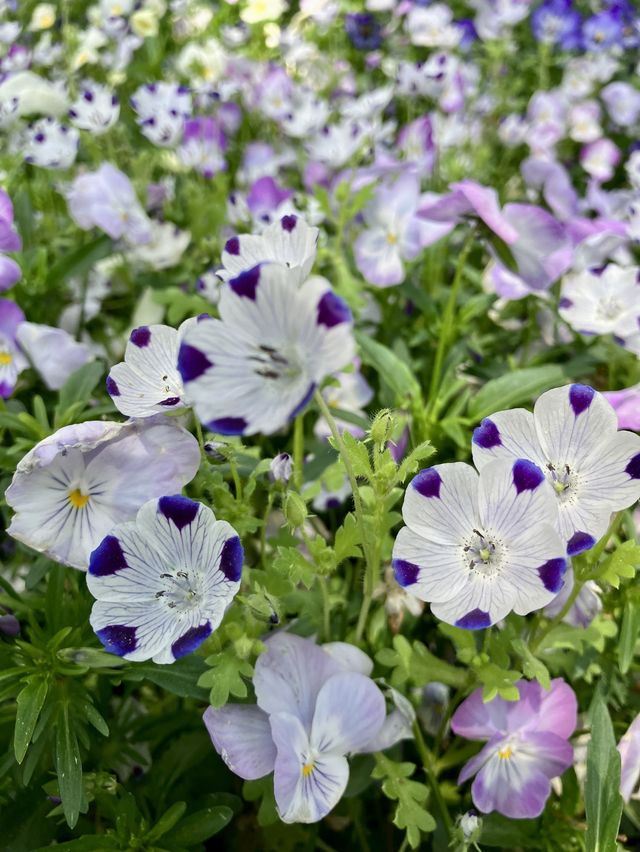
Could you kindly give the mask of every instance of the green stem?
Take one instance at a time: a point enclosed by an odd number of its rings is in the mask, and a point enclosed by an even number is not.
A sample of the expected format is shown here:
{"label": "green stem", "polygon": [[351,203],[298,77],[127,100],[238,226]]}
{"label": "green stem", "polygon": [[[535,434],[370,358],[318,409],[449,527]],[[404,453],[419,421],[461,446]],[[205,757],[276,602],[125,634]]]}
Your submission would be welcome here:
{"label": "green stem", "polygon": [[293,483],[296,489],[300,491],[302,487],[303,481],[304,437],[304,414],[299,414],[294,421],[293,444],[293,469],[292,473]]}
{"label": "green stem", "polygon": [[452,834],[453,824],[448,809],[444,800],[435,774],[432,765],[432,757],[425,743],[418,721],[413,722],[413,729],[416,745],[435,800],[440,817],[450,839]]}
{"label": "green stem", "polygon": [[330,608],[329,585],[329,577],[318,577],[320,584],[323,602],[323,628],[326,643],[331,641],[331,627]]}
{"label": "green stem", "polygon": [[273,505],[273,493],[269,492],[267,500],[267,503],[263,518],[263,522],[260,535],[260,563],[264,566],[265,562],[266,540],[266,535],[268,519]]}
{"label": "green stem", "polygon": [[238,501],[242,501],[243,497],[242,483],[238,474],[237,467],[234,459],[230,456],[229,461],[230,470],[234,484],[235,492],[235,496]]}
{"label": "green stem", "polygon": [[432,371],[427,406],[427,419],[433,422],[433,414],[440,385],[442,369],[445,356],[449,347],[453,332],[457,300],[467,259],[475,239],[475,233],[472,229],[461,250],[457,263],[454,277],[445,309]]}
{"label": "green stem", "polygon": [[376,562],[371,553],[366,527],[364,510],[356,478],[341,434],[330,410],[320,392],[316,390],[315,399],[318,406],[329,427],[337,449],[343,462],[352,490],[356,520],[360,534],[366,565],[363,599],[356,629],[356,642],[360,641],[363,635],[377,577],[377,569]]}

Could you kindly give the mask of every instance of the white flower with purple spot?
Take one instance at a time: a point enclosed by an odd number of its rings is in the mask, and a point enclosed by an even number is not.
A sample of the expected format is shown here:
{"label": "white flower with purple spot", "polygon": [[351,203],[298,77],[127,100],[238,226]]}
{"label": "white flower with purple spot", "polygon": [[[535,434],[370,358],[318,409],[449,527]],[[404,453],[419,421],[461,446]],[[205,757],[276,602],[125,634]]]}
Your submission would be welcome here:
{"label": "white flower with purple spot", "polygon": [[301,217],[291,214],[284,217],[268,226],[260,235],[246,234],[232,237],[226,242],[222,255],[223,268],[216,273],[225,281],[264,262],[277,262],[297,272],[300,284],[308,278],[316,258],[316,249],[319,232],[317,228],[309,226]]}
{"label": "white flower with purple spot", "polygon": [[621,341],[639,331],[640,305],[640,269],[636,267],[622,267],[615,264],[608,264],[600,273],[589,270],[585,270],[568,275],[563,279],[559,309],[560,316],[576,331],[585,334],[612,334]]}
{"label": "white flower with purple spot", "polygon": [[513,611],[523,616],[549,603],[561,588],[567,565],[562,540],[556,531],[558,511],[553,491],[539,467],[529,460],[521,458],[514,460],[499,460],[483,468],[479,474],[469,465],[462,463],[442,464],[422,471],[412,480],[405,494],[403,516],[406,526],[399,533],[393,548],[393,564],[396,580],[413,595],[430,603],[433,614],[447,623],[469,629],[490,627]]}
{"label": "white flower with purple spot", "polygon": [[226,139],[220,122],[212,117],[199,117],[185,121],[182,141],[177,151],[177,155],[182,164],[193,169],[206,178],[210,179],[217,173],[226,169],[224,154],[226,147]]}
{"label": "white flower with purple spot", "polygon": [[146,138],[156,145],[164,147],[173,147],[178,143],[182,135],[185,120],[192,114],[192,101],[190,92],[186,87],[166,82],[146,84],[138,88],[132,97],[130,102],[137,115],[137,122]]}
{"label": "white flower with purple spot", "polygon": [[158,418],[120,423],[104,421],[90,421],[62,428],[35,446],[20,462],[4,497],[15,513],[7,532],[19,541],[57,561],[82,570],[87,570],[90,554],[116,524],[132,520],[141,506],[152,498],[178,491],[196,475],[201,459],[197,440],[173,420]]}
{"label": "white flower with purple spot", "polygon": [[79,138],[78,131],[60,123],[51,117],[47,117],[34,122],[29,128],[22,148],[25,161],[36,166],[51,169],[65,169],[70,167],[75,160],[78,148]]}
{"label": "white flower with purple spot", "polygon": [[239,589],[243,562],[243,549],[236,531],[225,521],[218,521],[209,507],[179,495],[150,500],[140,508],[134,521],[115,526],[91,555],[87,576],[88,589],[96,599],[89,622],[107,651],[134,661],[152,660],[157,663],[167,664],[196,650],[220,624],[226,611]]}
{"label": "white flower with purple spot", "polygon": [[230,435],[270,434],[283,427],[304,408],[323,379],[337,371],[353,358],[355,346],[352,331],[352,318],[348,307],[333,291],[325,279],[313,276],[300,287],[298,271],[273,263],[254,267],[228,282],[222,293],[219,304],[220,319],[208,319],[186,330],[178,357],[178,369],[184,382],[186,399],[194,408],[201,421],[213,432]]}
{"label": "white flower with purple spot", "polygon": [[107,132],[117,121],[120,113],[120,109],[118,97],[113,91],[102,85],[92,82],[84,84],[80,94],[69,110],[69,117],[74,126],[82,130],[88,131],[95,135],[101,135]]}
{"label": "white flower with purple spot", "polygon": [[112,367],[106,382],[108,392],[119,411],[129,417],[147,417],[184,407],[184,390],[182,380],[176,365],[180,343],[185,331],[199,320],[189,319],[182,323],[179,330],[163,325],[140,326],[131,332],[125,351],[124,361]]}
{"label": "white flower with purple spot", "polygon": [[472,444],[474,463],[481,470],[493,460],[526,457],[539,465],[554,490],[559,511],[559,531],[566,544],[568,556],[573,556],[592,547],[606,532],[613,512],[624,509],[634,504],[640,496],[640,436],[624,431],[618,431],[616,413],[604,397],[589,386],[576,384],[547,391],[536,402],[533,413],[520,409],[499,412],[484,420],[474,431]]}

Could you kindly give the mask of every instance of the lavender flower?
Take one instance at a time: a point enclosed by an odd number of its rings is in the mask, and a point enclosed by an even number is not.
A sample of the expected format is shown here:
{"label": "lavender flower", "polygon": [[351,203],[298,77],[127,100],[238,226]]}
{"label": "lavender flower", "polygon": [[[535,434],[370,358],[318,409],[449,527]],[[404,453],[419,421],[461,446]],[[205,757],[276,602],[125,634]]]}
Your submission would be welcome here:
{"label": "lavender flower", "polygon": [[0,299],[0,397],[6,398],[12,395],[20,372],[28,366],[28,362],[20,350],[16,337],[17,331],[25,319],[24,313],[16,303],[7,299]]}
{"label": "lavender flower", "polygon": [[185,121],[182,141],[177,151],[180,161],[186,166],[193,168],[205,178],[211,178],[217,173],[226,169],[226,163],[224,157],[224,151],[226,147],[226,139],[221,126],[217,120],[211,117],[201,117]]}
{"label": "lavender flower", "polygon": [[22,241],[15,229],[14,222],[13,206],[10,198],[4,190],[0,189],[0,292],[11,288],[21,278],[21,270],[17,263],[11,258],[7,257],[4,253],[20,251],[22,247]]}

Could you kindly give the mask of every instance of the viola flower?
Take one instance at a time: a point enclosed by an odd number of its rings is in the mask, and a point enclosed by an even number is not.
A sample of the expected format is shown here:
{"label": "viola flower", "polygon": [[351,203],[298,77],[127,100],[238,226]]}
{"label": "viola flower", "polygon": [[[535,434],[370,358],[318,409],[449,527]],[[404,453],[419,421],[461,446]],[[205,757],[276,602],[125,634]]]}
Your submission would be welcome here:
{"label": "viola flower", "polygon": [[187,329],[199,320],[189,319],[181,324],[179,330],[163,325],[140,326],[131,332],[125,351],[124,361],[112,367],[106,381],[107,390],[118,410],[126,416],[141,418],[172,411],[185,406],[183,384],[176,365],[180,343]]}
{"label": "viola flower", "polygon": [[0,299],[0,397],[7,398],[11,396],[15,388],[18,375],[28,366],[28,362],[20,350],[16,338],[17,331],[25,319],[24,313],[16,303],[7,299]]}
{"label": "viola flower", "polygon": [[632,128],[640,116],[640,92],[630,84],[623,81],[615,81],[604,87],[600,93],[601,98],[605,105],[607,111],[613,122],[622,128]]}
{"label": "viola flower", "polygon": [[10,197],[4,190],[0,189],[0,292],[11,288],[21,278],[21,269],[15,261],[3,253],[20,251],[22,247],[22,241],[15,229],[13,207]]}
{"label": "viola flower", "polygon": [[574,692],[561,678],[552,679],[550,691],[545,691],[539,683],[520,680],[516,684],[521,696],[517,702],[510,702],[498,697],[484,704],[481,688],[472,693],[458,708],[452,717],[451,726],[455,734],[471,740],[487,740],[483,749],[464,766],[458,779],[460,785],[476,774],[472,787],[472,797],[475,807],[483,813],[495,811],[513,819],[535,818],[541,814],[551,791],[550,780],[562,774],[573,764],[573,749],[568,740],[577,724],[577,704]]}
{"label": "viola flower", "polygon": [[16,330],[15,338],[22,351],[39,374],[47,387],[52,390],[59,390],[74,372],[93,358],[89,345],[77,341],[67,332],[60,328],[23,321]]}
{"label": "viola flower", "polygon": [[386,714],[384,695],[371,679],[372,661],[356,647],[339,641],[318,647],[314,641],[286,633],[279,633],[266,640],[267,651],[258,658],[253,682],[258,705],[227,705],[221,709],[207,708],[204,721],[215,748],[230,769],[245,780],[259,779],[273,772],[276,803],[280,817],[285,822],[315,823],[329,813],[342,797],[349,778],[348,754],[378,751],[389,747],[409,734],[407,712],[404,707]]}
{"label": "viola flower", "polygon": [[76,157],[79,140],[79,135],[77,129],[61,124],[51,117],[40,119],[32,124],[27,131],[23,147],[23,154],[26,162],[46,169],[67,169],[72,165]]}
{"label": "viola flower", "polygon": [[69,110],[69,117],[74,126],[82,130],[86,130],[97,136],[104,134],[117,122],[120,112],[119,100],[116,94],[106,87],[93,82],[83,84],[81,93]]}
{"label": "viola flower", "polygon": [[345,30],[351,42],[356,49],[369,51],[375,50],[381,46],[382,42],[382,33],[381,26],[373,14],[366,13],[350,13],[345,16]]}
{"label": "viola flower", "polygon": [[140,86],[131,98],[130,103],[137,115],[137,122],[144,136],[154,144],[163,147],[174,147],[182,137],[184,121],[192,115],[192,101],[190,91],[185,87],[174,83],[164,82],[156,82]]}
{"label": "viola flower", "polygon": [[605,533],[612,513],[633,505],[640,496],[640,436],[624,431],[618,432],[615,411],[602,395],[589,386],[575,384],[548,391],[540,396],[535,405],[533,413],[520,409],[499,412],[484,420],[473,432],[472,448],[474,462],[481,471],[496,459],[510,460],[524,456],[535,462],[544,473],[554,492],[559,513],[559,531],[566,545],[568,555],[573,556],[592,547]]}
{"label": "viola flower", "polygon": [[488,627],[505,618],[511,611],[525,615],[548,604],[561,588],[566,567],[563,542],[556,531],[558,511],[553,491],[537,464],[522,458],[497,461],[483,467],[479,475],[470,465],[459,463],[438,465],[421,471],[407,488],[403,505],[403,518],[406,525],[397,536],[393,550],[393,566],[397,582],[421,600],[430,602],[432,613],[439,619],[459,627],[477,629]]}
{"label": "viola flower", "polygon": [[226,147],[226,139],[220,123],[213,117],[200,117],[185,121],[182,140],[176,154],[184,165],[192,168],[206,178],[211,178],[217,173],[226,169],[226,164],[223,153]]}
{"label": "viola flower", "polygon": [[531,27],[536,40],[545,44],[557,45],[564,50],[573,50],[580,47],[580,40],[582,19],[580,13],[572,6],[572,0],[546,0],[535,9],[531,16]]}
{"label": "viola flower", "polygon": [[299,285],[299,272],[275,263],[256,266],[228,282],[219,301],[220,319],[208,319],[186,330],[179,352],[178,368],[184,382],[186,398],[200,419],[212,432],[231,435],[271,434],[284,426],[306,406],[321,381],[348,363],[354,355],[351,314],[346,304],[334,293],[326,280],[316,276]]}
{"label": "viola flower", "polygon": [[123,238],[133,245],[150,241],[152,237],[151,223],[139,202],[129,178],[123,173],[109,163],[104,163],[94,172],[89,172],[76,177],[67,195],[69,211],[75,222],[85,231],[97,226],[113,239]]}
{"label": "viola flower", "polygon": [[582,45],[586,51],[597,52],[604,51],[621,43],[623,36],[623,25],[621,16],[613,10],[605,10],[585,20],[582,27]]}
{"label": "viola flower", "polygon": [[601,138],[588,144],[584,145],[580,153],[580,164],[585,171],[598,182],[607,182],[613,177],[616,168],[621,158],[621,152],[614,142],[606,138]]}
{"label": "viola flower", "polygon": [[625,802],[629,801],[636,790],[640,776],[640,714],[638,714],[620,740],[617,747],[621,760],[621,769],[620,792]]}
{"label": "viola flower", "polygon": [[19,463],[5,497],[15,513],[7,532],[16,539],[55,560],[82,570],[87,570],[90,554],[115,525],[133,519],[141,505],[154,497],[175,493],[195,476],[200,462],[200,451],[196,439],[171,419],[160,418],[122,423],[103,421],[90,421],[62,428],[36,445]]}
{"label": "viola flower", "polygon": [[[583,584],[573,604],[563,619],[564,622],[573,626],[587,628],[602,608],[601,589],[595,582],[590,580]],[[544,615],[549,618],[553,618],[561,612],[574,587],[574,572],[570,565],[565,576],[564,585],[556,597],[544,608]]]}
{"label": "viola flower", "polygon": [[279,186],[273,178],[266,176],[254,182],[250,188],[246,198],[247,207],[255,225],[263,229],[284,216],[294,212],[291,200],[293,193]]}
{"label": "viola flower", "polygon": [[219,626],[226,611],[239,589],[243,562],[243,549],[236,531],[225,521],[218,521],[209,507],[179,495],[151,499],[139,508],[135,520],[116,525],[91,554],[87,576],[87,586],[95,599],[89,622],[107,651],[134,661],[152,660],[157,663],[167,664],[196,650]]}
{"label": "viola flower", "polygon": [[291,214],[284,217],[268,226],[260,235],[246,234],[232,237],[226,242],[222,255],[223,268],[217,272],[218,276],[226,281],[264,262],[274,261],[296,271],[300,285],[309,277],[316,257],[316,248],[319,232],[317,228],[308,226],[302,217]]}

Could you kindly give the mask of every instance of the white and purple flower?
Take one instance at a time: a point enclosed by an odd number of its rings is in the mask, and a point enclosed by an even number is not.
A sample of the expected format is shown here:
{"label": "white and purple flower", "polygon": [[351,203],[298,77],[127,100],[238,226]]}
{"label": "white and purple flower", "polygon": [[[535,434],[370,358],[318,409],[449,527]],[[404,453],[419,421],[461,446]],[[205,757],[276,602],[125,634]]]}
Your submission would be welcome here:
{"label": "white and purple flower", "polygon": [[300,286],[299,271],[273,262],[254,267],[228,282],[222,293],[219,304],[220,319],[208,319],[186,330],[179,352],[178,367],[184,384],[186,399],[194,408],[201,421],[213,432],[230,435],[270,434],[283,427],[304,408],[323,379],[337,371],[352,359],[355,346],[352,333],[352,318],[348,307],[333,291],[325,279],[313,276]]}
{"label": "white and purple flower", "polygon": [[179,142],[183,132],[184,122],[192,114],[192,99],[189,90],[183,86],[167,82],[153,82],[139,87],[131,98],[130,102],[137,115],[137,121],[144,136],[154,144],[163,147],[173,147]]}
{"label": "white and purple flower", "polygon": [[74,126],[82,130],[86,130],[97,136],[104,134],[117,122],[120,112],[119,100],[116,94],[106,87],[92,81],[84,84],[80,94],[69,110],[69,117]]}
{"label": "white and purple flower", "polygon": [[243,549],[236,531],[225,521],[216,520],[213,512],[203,504],[179,495],[151,499],[139,508],[135,520],[115,526],[91,554],[87,576],[88,589],[96,599],[89,622],[107,651],[134,661],[152,660],[157,663],[167,664],[194,651],[215,631],[240,587],[243,559]]}
{"label": "white and purple flower", "polygon": [[398,534],[393,550],[393,564],[396,580],[413,595],[430,603],[433,614],[447,623],[469,629],[489,627],[504,618],[512,611],[524,615],[549,603],[561,588],[567,565],[563,542],[557,532],[558,510],[552,489],[539,466],[524,458],[496,461],[483,467],[479,475],[470,465],[459,463],[438,465],[421,471],[412,481],[406,491],[403,507],[404,528]]}
{"label": "white and purple flower", "polygon": [[474,431],[472,445],[474,462],[481,471],[496,459],[511,460],[525,456],[538,465],[555,492],[559,515],[559,530],[566,545],[568,555],[573,556],[592,547],[606,532],[612,513],[633,505],[640,496],[640,436],[624,431],[618,431],[616,413],[604,397],[589,386],[575,384],[547,391],[537,400],[533,413],[521,408],[499,412],[484,420]]}
{"label": "white and purple flower", "polygon": [[36,121],[27,130],[23,147],[23,154],[26,162],[40,167],[55,170],[69,168],[75,160],[77,153],[79,141],[79,135],[76,129],[60,123],[50,116]]}

